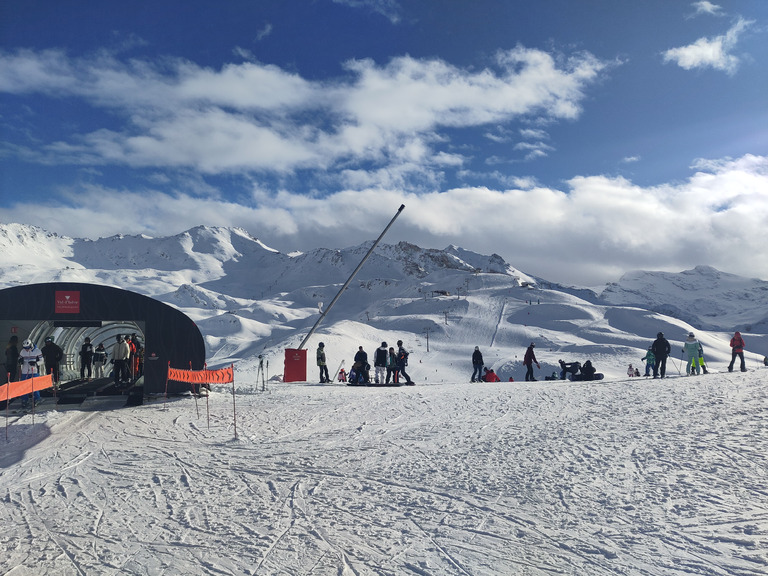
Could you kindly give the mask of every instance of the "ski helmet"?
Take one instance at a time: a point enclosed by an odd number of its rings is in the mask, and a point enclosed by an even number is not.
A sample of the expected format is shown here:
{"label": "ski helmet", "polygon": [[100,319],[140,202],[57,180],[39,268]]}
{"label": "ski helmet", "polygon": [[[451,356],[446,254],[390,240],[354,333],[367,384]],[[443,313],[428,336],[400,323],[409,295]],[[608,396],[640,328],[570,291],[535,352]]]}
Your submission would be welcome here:
{"label": "ski helmet", "polygon": [[663,338],[664,336],[663,332],[658,332],[657,334],[657,338]]}
{"label": "ski helmet", "polygon": [[31,340],[29,339],[25,339],[22,344],[23,348],[32,348],[33,346],[33,344]]}
{"label": "ski helmet", "polygon": [[320,342],[318,346],[321,348],[325,347],[324,346],[324,343],[322,342]]}

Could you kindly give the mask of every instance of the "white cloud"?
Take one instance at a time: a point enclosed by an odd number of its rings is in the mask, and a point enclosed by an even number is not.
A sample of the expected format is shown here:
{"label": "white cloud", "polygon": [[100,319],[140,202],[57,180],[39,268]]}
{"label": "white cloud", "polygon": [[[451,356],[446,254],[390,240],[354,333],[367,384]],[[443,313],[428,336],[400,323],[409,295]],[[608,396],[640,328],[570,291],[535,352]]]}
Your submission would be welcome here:
{"label": "white cloud", "polygon": [[207,174],[311,169],[325,171],[341,163],[346,168],[397,168],[400,164],[445,165],[448,157],[440,145],[450,142],[446,130],[480,127],[494,122],[498,127],[524,116],[552,120],[577,118],[587,87],[607,65],[588,54],[579,54],[559,65],[551,54],[518,46],[497,56],[494,67],[472,72],[442,61],[399,57],[382,66],[366,59],[347,62],[347,76],[318,83],[273,66],[252,62],[229,64],[215,70],[179,60],[169,60],[157,65],[135,59],[126,63],[104,53],[92,59],[74,59],[59,51],[21,51],[0,55],[0,85],[4,91],[16,94],[42,93],[52,98],[71,97],[106,111],[123,124],[119,127],[104,128],[44,146],[46,162],[119,165],[200,169]]}
{"label": "white cloud", "polygon": [[[199,224],[243,227],[269,244],[285,252],[319,246],[346,247],[371,238],[373,231],[383,228],[402,202],[407,206],[386,241],[408,240],[429,248],[454,244],[484,253],[498,253],[519,269],[552,280],[594,285],[615,280],[625,269],[682,270],[702,263],[745,276],[768,278],[768,261],[755,255],[763,254],[768,241],[768,156],[749,155],[737,159],[699,160],[694,165],[696,172],[685,182],[649,187],[637,186],[628,179],[598,175],[573,178],[564,191],[541,187],[532,179],[521,178],[510,188],[467,187],[416,195],[403,188],[376,188],[372,179],[357,185],[372,184],[364,190],[344,190],[322,198],[283,190],[271,195],[255,187],[253,205],[244,205],[219,199],[210,194],[203,198],[180,192],[169,194],[153,190],[118,190],[87,186],[67,193],[68,206],[54,203],[21,203],[4,208],[0,218],[3,222],[23,221],[74,237],[108,236],[119,232],[158,236],[177,233]],[[360,171],[361,178],[371,178],[368,172]],[[392,173],[393,183],[400,177]]]}
{"label": "white cloud", "polygon": [[396,24],[400,22],[401,18],[401,8],[399,3],[395,0],[333,0],[334,3],[345,5],[355,8],[366,8],[387,18],[391,23]]}
{"label": "white cloud", "polygon": [[718,16],[722,15],[723,13],[722,7],[706,0],[700,0],[692,4],[695,10],[694,17],[702,14]]}
{"label": "white cloud", "polygon": [[687,70],[701,68],[710,68],[723,71],[729,74],[734,74],[738,68],[741,59],[732,53],[738,41],[740,34],[754,22],[739,18],[737,22],[723,35],[710,38],[701,38],[689,45],[670,49],[663,53],[664,62],[672,62]]}

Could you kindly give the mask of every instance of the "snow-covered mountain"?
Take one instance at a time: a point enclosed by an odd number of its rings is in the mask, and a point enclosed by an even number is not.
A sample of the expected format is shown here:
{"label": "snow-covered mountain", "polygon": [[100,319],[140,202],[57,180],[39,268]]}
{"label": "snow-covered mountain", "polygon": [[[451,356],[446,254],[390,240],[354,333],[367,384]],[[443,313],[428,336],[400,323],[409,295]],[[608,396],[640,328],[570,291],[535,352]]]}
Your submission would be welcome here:
{"label": "snow-covered mountain", "polygon": [[698,328],[708,330],[738,330],[746,332],[768,332],[768,281],[757,279],[749,279],[719,271],[709,266],[697,266],[693,269],[675,273],[638,271],[627,273],[616,283],[608,285],[601,295],[608,303],[637,306],[685,320]]}
{"label": "snow-covered mountain", "polygon": [[[453,246],[438,251],[404,243],[379,245],[317,332],[311,348],[324,339],[331,365],[349,361],[361,343],[371,352],[382,341],[404,340],[424,369],[421,380],[464,381],[469,357],[476,344],[484,351],[486,361],[504,378],[522,378],[521,354],[530,342],[537,342],[542,377],[556,370],[559,358],[583,361],[590,357],[607,376],[624,376],[628,362],[637,364],[657,331],[663,331],[671,341],[680,343],[691,329],[697,332],[711,360],[724,361],[729,357],[728,339],[732,330],[742,330],[756,359],[766,352],[768,282],[737,277],[703,266],[682,273],[634,272],[597,294],[586,289],[559,286],[522,273],[497,255],[481,255]],[[176,306],[196,321],[205,338],[210,367],[236,361],[241,370],[248,370],[259,354],[271,360],[274,373],[281,373],[283,349],[297,346],[371,246],[370,242],[343,249],[318,248],[304,253],[283,254],[241,229],[200,226],[171,237],[119,236],[91,240],[66,238],[30,225],[0,224],[0,286],[49,281],[95,282],[135,291]]]}

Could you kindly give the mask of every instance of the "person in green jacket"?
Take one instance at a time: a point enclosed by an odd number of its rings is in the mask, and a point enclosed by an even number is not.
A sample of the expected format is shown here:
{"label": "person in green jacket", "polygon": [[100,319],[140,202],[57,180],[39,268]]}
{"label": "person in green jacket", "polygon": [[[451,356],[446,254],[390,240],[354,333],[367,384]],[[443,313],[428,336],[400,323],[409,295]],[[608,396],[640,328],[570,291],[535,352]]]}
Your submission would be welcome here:
{"label": "person in green jacket", "polygon": [[647,377],[649,377],[651,372],[654,368],[655,364],[655,356],[652,350],[652,347],[648,347],[647,354],[640,360],[646,362],[645,375]]}

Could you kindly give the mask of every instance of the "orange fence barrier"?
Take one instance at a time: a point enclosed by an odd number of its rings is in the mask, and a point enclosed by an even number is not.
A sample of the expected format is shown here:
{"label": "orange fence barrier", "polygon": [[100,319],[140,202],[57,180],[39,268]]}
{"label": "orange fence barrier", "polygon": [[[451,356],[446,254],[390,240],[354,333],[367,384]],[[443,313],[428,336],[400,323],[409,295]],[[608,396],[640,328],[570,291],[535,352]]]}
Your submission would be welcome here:
{"label": "orange fence barrier", "polygon": [[44,376],[40,376],[6,384],[0,386],[0,401],[13,399],[19,397],[29,394],[35,391],[39,391],[53,387],[53,379],[51,374]]}
{"label": "orange fence barrier", "polygon": [[168,380],[198,384],[224,384],[234,382],[234,373],[232,365],[231,367],[215,370],[185,370],[168,367]]}

